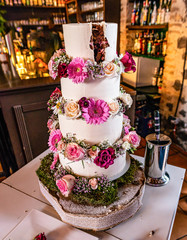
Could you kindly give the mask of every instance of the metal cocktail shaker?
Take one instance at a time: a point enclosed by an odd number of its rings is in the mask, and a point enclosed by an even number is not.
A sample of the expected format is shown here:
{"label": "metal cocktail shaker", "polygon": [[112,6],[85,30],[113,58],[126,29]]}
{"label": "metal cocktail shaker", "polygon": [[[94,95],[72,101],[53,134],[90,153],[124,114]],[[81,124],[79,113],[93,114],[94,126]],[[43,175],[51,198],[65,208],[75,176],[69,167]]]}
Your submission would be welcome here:
{"label": "metal cocktail shaker", "polygon": [[167,136],[162,134],[160,134],[160,139],[158,142],[154,133],[149,135],[146,137],[146,141],[145,162],[145,170],[146,182],[148,185],[155,186],[162,186],[168,183],[170,178],[168,173],[166,171],[166,166],[168,157],[169,149],[171,143],[171,139]]}
{"label": "metal cocktail shaker", "polygon": [[162,186],[168,183],[170,178],[168,173],[166,171],[166,166],[169,152],[169,148],[171,144],[171,140],[168,136],[161,134],[160,133],[160,115],[158,110],[154,111],[154,117],[155,133],[151,134],[146,137],[146,141],[145,160],[145,170],[146,182],[148,185],[155,186]]}

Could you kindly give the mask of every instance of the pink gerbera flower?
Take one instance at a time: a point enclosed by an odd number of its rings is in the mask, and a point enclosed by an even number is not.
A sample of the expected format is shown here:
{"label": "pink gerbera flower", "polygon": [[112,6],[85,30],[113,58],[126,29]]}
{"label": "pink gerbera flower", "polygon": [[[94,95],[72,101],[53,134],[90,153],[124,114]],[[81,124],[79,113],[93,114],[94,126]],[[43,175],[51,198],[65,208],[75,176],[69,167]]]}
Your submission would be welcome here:
{"label": "pink gerbera flower", "polygon": [[71,78],[74,83],[80,83],[84,82],[84,81],[88,76],[88,74],[84,60],[78,57],[72,60],[68,66],[67,70],[70,80]]}
{"label": "pink gerbera flower", "polygon": [[92,97],[89,101],[90,103],[88,107],[82,107],[82,111],[83,113],[82,115],[85,119],[88,124],[98,124],[98,125],[102,123],[106,122],[109,116],[109,107],[105,101],[103,100],[99,100],[95,101]]}
{"label": "pink gerbera flower", "polygon": [[49,138],[48,143],[49,146],[51,151],[53,152],[57,152],[57,145],[60,140],[61,140],[62,136],[62,134],[60,130],[59,129],[51,131]]}

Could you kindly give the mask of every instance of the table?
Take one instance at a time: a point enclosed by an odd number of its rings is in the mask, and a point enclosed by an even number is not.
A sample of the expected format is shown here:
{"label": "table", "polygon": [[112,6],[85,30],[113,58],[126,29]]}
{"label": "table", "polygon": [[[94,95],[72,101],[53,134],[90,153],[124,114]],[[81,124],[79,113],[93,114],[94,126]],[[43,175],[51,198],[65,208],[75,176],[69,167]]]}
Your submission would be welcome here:
{"label": "table", "polygon": [[[137,214],[127,221],[107,231],[97,233],[90,231],[88,232],[104,240],[114,240],[118,239],[131,240],[141,240],[146,239],[161,240],[170,239],[171,232],[174,220],[180,194],[185,172],[185,169],[180,168],[169,165],[167,165],[167,171],[169,172],[171,180],[166,186],[156,188],[146,185],[145,192],[143,199],[143,205]],[[27,211],[33,209],[33,208],[48,214],[58,219],[60,219],[58,215],[48,202],[45,199],[40,192],[38,183],[38,179],[35,170],[39,167],[41,159],[51,151],[47,150],[8,178],[3,181],[0,185],[0,224],[1,228],[0,235],[0,239],[3,239],[20,220],[26,215]],[[139,161],[143,162],[144,158],[132,155]],[[155,233],[151,236],[150,238],[150,233]]]}

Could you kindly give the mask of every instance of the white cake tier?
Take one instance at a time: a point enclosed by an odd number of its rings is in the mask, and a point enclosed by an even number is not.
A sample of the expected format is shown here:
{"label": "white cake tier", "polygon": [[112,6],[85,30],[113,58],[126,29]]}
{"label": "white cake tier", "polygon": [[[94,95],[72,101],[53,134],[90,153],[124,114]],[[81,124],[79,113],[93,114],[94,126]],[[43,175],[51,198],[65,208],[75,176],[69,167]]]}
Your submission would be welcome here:
{"label": "white cake tier", "polygon": [[[77,57],[94,60],[94,54],[93,50],[90,49],[90,40],[92,33],[92,23],[78,23],[74,24],[67,24],[63,25],[63,30],[64,38],[66,53],[70,56],[74,58]],[[104,35],[107,39],[110,46],[105,49],[105,61],[109,61],[113,60],[116,56],[117,36],[117,24],[113,23],[106,23],[102,22],[104,31]]]}
{"label": "white cake tier", "polygon": [[79,119],[67,119],[65,115],[60,114],[58,115],[59,119],[59,123],[62,134],[65,137],[67,133],[75,134],[77,139],[80,140],[85,140],[87,143],[92,145],[97,144],[106,140],[108,140],[110,144],[112,144],[120,138],[122,133],[123,122],[123,118],[122,114],[114,116],[109,117],[107,121],[106,122],[99,125],[95,125],[87,124],[85,120]]}
{"label": "white cake tier", "polygon": [[64,157],[65,156],[61,153],[59,153],[59,155],[60,161],[64,169],[65,168],[70,169],[77,175],[87,177],[92,177],[105,175],[106,176],[110,179],[108,180],[113,180],[118,178],[124,174],[128,169],[130,164],[129,163],[130,161],[128,160],[127,162],[126,157],[126,153],[125,153],[122,155],[121,155],[114,160],[114,164],[110,165],[107,169],[97,166],[93,161],[93,160],[88,159],[84,160],[84,166],[82,162],[83,161],[77,161],[73,162]]}
{"label": "white cake tier", "polygon": [[119,96],[120,80],[120,76],[116,76],[114,77],[110,77],[91,79],[87,78],[84,83],[81,83],[77,84],[73,83],[71,79],[67,78],[61,78],[61,88],[62,94],[65,99],[71,99],[75,101],[78,101],[81,97],[93,98],[91,97],[101,99],[107,101],[111,101],[111,100],[116,98]]}

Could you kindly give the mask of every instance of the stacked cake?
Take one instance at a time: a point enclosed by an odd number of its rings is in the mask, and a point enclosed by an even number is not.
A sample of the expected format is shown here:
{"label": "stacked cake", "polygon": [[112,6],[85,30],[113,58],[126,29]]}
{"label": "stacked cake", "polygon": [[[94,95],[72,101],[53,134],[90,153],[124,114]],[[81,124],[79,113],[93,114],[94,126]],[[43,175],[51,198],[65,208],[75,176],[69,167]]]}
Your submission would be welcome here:
{"label": "stacked cake", "polygon": [[[125,115],[125,111],[131,106],[132,102],[130,95],[124,92],[120,87],[120,75],[123,71],[128,72],[135,71],[135,63],[130,54],[118,56],[116,53],[117,35],[117,24],[104,22],[97,24],[92,23],[78,24],[68,24],[63,26],[64,39],[65,43],[65,50],[60,49],[54,53],[49,63],[49,68],[50,74],[54,79],[58,76],[61,80],[61,91],[57,88],[51,95],[48,104],[48,109],[52,111],[52,115],[48,121],[48,126],[50,134],[49,139],[49,146],[54,155],[53,160],[50,166],[50,170],[57,189],[57,193],[63,208],[71,213],[71,205],[76,213],[81,213],[81,217],[85,210],[85,206],[91,206],[98,207],[110,205],[118,199],[118,182],[129,183],[125,174],[128,170],[128,177],[132,171],[134,179],[136,174],[132,170],[129,156],[126,152],[133,152],[139,144],[140,139],[130,124],[129,118]],[[66,221],[76,226],[84,228],[84,226],[75,224],[66,219]],[[117,224],[120,220],[118,222],[106,225],[108,227]],[[97,227],[90,227],[93,229],[97,230]],[[79,209],[76,211],[77,205]]]}

